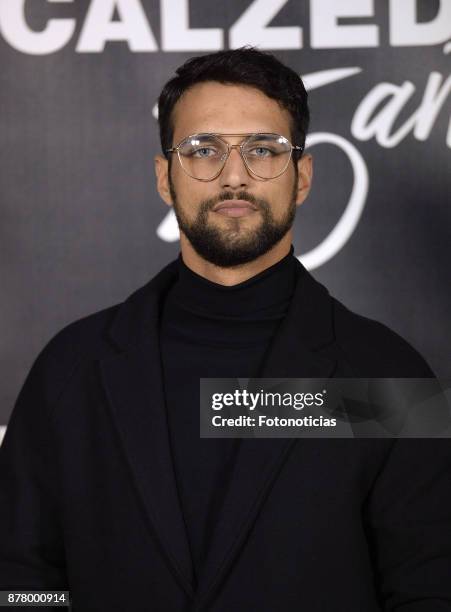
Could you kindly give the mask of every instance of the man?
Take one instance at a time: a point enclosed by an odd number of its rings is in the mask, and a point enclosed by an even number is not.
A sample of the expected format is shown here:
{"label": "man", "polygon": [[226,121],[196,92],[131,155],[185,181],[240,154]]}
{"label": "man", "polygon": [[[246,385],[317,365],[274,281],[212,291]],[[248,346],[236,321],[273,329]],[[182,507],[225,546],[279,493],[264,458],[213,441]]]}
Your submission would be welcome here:
{"label": "man", "polygon": [[15,406],[0,454],[0,588],[5,589],[70,589],[74,611],[130,610],[239,612],[243,611],[374,612],[379,611],[432,612],[451,609],[451,451],[447,440],[339,439],[204,439],[199,437],[199,377],[433,377],[423,358],[406,342],[383,325],[350,312],[317,283],[292,254],[292,226],[296,209],[308,195],[312,177],[312,157],[303,153],[308,122],[307,95],[299,77],[271,55],[247,48],[211,54],[188,61],[164,87],[158,105],[163,154],[155,157],[158,192],[167,204],[174,207],[180,230],[180,256],[124,302],[75,322],[56,335],[36,360]]}

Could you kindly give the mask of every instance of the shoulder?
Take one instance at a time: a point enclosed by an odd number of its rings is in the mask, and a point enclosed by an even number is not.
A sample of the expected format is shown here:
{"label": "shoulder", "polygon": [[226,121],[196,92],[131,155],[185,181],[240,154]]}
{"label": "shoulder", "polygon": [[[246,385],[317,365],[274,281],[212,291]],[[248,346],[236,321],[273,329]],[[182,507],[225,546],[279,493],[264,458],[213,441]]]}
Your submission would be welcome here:
{"label": "shoulder", "polygon": [[123,302],[121,302],[90,314],[82,317],[66,325],[54,334],[43,348],[38,357],[41,361],[56,362],[67,359],[72,360],[76,360],[89,355],[95,356],[102,353],[106,346],[108,346],[107,335],[108,330]]}
{"label": "shoulder", "polygon": [[23,395],[42,398],[48,406],[54,404],[63,388],[77,368],[81,364],[94,361],[111,352],[111,346],[107,339],[107,331],[113,319],[121,304],[116,304],[76,320],[65,326],[52,336],[37,355],[27,376],[18,398],[20,400]]}
{"label": "shoulder", "polygon": [[37,387],[49,404],[54,404],[60,393],[77,369],[84,366],[88,369],[99,360],[115,355],[123,348],[125,339],[139,338],[149,330],[149,322],[156,314],[160,298],[175,278],[177,260],[168,264],[146,283],[137,289],[123,301],[76,320],[65,326],[48,341],[35,360],[23,388],[33,390]]}
{"label": "shoulder", "polygon": [[348,361],[356,372],[356,375],[365,376],[372,376],[371,372],[378,372],[377,377],[430,377],[435,375],[421,354],[404,338],[384,324],[351,311],[335,298],[331,298],[332,302],[333,322],[336,342]]}

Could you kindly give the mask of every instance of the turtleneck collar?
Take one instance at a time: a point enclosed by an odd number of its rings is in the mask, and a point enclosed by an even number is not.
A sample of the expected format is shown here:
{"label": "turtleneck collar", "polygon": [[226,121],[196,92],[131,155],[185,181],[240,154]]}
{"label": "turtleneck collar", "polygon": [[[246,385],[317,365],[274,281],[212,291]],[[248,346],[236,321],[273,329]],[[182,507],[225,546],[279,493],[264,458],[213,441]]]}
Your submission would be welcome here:
{"label": "turtleneck collar", "polygon": [[204,314],[210,317],[245,318],[253,321],[261,315],[269,314],[273,315],[279,311],[285,312],[294,291],[298,269],[298,261],[294,255],[294,248],[292,244],[289,253],[278,262],[243,282],[230,286],[222,285],[211,281],[191,270],[185,263],[180,252],[178,259],[179,278],[173,287],[172,298],[187,310],[200,315]]}

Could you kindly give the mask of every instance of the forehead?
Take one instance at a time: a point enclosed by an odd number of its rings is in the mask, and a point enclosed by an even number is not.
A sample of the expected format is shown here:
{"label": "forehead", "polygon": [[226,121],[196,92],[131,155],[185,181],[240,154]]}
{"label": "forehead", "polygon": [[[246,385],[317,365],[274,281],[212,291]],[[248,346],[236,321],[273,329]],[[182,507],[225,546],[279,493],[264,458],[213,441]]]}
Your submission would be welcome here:
{"label": "forehead", "polygon": [[172,116],[174,131],[173,142],[177,143],[185,136],[198,132],[230,133],[271,132],[279,133],[290,139],[291,114],[286,110],[282,108],[277,101],[270,98],[256,88],[244,85],[226,84],[214,82],[207,82],[197,84],[186,91],[175,105]]}

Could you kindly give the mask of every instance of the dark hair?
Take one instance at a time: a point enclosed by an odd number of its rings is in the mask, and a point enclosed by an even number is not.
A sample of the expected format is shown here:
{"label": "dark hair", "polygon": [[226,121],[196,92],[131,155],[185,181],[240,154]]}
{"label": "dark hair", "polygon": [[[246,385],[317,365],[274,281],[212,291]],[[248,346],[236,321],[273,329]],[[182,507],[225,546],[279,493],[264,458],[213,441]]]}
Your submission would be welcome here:
{"label": "dark hair", "polygon": [[[182,95],[191,87],[201,82],[214,81],[226,84],[241,84],[257,88],[268,97],[275,100],[290,113],[292,119],[291,136],[293,144],[304,146],[309,123],[309,111],[307,101],[307,94],[301,78],[296,72],[282,63],[272,54],[260,51],[252,47],[246,46],[233,50],[227,50],[191,58],[176,70],[176,75],[166,83],[158,99],[158,118],[160,130],[160,137],[163,153],[167,157],[166,149],[171,148],[174,129],[172,121],[173,108]],[[293,151],[293,160],[298,159],[301,152]]]}

